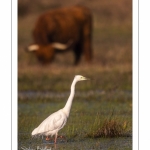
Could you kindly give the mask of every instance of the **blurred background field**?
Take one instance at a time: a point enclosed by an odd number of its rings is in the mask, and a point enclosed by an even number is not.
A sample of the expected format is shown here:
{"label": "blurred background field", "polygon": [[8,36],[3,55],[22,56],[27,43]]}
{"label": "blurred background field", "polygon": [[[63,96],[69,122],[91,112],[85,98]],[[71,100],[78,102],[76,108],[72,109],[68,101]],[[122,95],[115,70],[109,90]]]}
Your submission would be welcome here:
{"label": "blurred background field", "polygon": [[[91,78],[90,82],[79,83],[76,87],[77,94],[74,100],[70,118],[65,128],[60,132],[63,134],[72,139],[95,138],[94,135],[98,133],[99,127],[104,125],[105,120],[108,120],[114,110],[112,120],[116,120],[123,126],[127,125],[121,136],[130,138],[124,139],[123,138],[122,147],[118,144],[108,145],[111,147],[107,147],[108,140],[100,139],[102,149],[132,149],[132,137],[131,139],[132,131],[132,0],[121,0],[123,1],[115,0],[112,1],[108,0],[76,0],[72,1],[66,0],[61,1],[47,0],[18,0],[18,137],[19,145],[26,144],[30,136],[31,131],[44,119],[51,113],[63,107],[69,95],[70,85],[75,75],[78,74]],[[25,47],[33,42],[31,34],[35,21],[40,14],[48,10],[65,6],[69,6],[79,4],[89,7],[93,15],[93,31],[92,36],[93,54],[94,52],[93,60],[91,64],[86,63],[83,56],[78,66],[73,66],[74,57],[71,51],[64,54],[57,54],[54,60],[51,64],[42,67],[32,54],[25,51]],[[103,119],[101,123],[96,122],[95,126],[91,126],[91,122],[95,122],[97,114]],[[97,140],[85,148],[89,148],[92,146],[98,149],[99,145]],[[77,115],[81,116],[83,122],[79,124]],[[86,123],[86,133],[81,130]],[[99,134],[99,138],[106,137]],[[120,141],[119,139],[115,139],[115,143]],[[21,133],[25,133],[26,137]],[[82,147],[84,145],[78,144]]]}
{"label": "blurred background field", "polygon": [[[94,57],[92,66],[97,65],[101,67],[108,67],[120,66],[120,67],[124,65],[130,68],[132,61],[132,0],[123,0],[121,1],[115,0],[111,3],[109,0],[95,1],[97,0],[92,1],[88,0],[68,1],[67,0],[61,1],[56,1],[58,2],[53,1],[43,0],[44,1],[36,0],[32,2],[31,4],[29,0],[19,0],[18,3],[18,59],[19,71],[23,67],[33,66],[32,67],[37,66],[36,58],[34,61],[34,57],[24,51],[24,48],[32,42],[31,32],[34,26],[35,21],[40,14],[50,9],[77,4],[81,4],[90,8],[93,14],[93,45]],[[65,67],[69,65],[70,66],[73,60],[73,56],[70,53],[65,56],[60,55],[56,57],[55,62],[53,62],[52,66],[58,64],[58,67],[61,68],[65,65]],[[80,65],[84,65],[84,58],[80,64]]]}
{"label": "blurred background field", "polygon": [[[130,82],[127,86],[131,89],[132,59],[132,1],[128,0],[123,0],[121,1],[115,0],[111,3],[109,0],[95,1],[86,1],[82,0],[74,1],[66,1],[68,0],[60,1],[54,1],[42,0],[44,1],[37,0],[32,2],[32,3],[28,0],[19,0],[18,3],[18,80],[19,90],[24,90],[24,85],[28,82],[23,78],[29,78],[33,81],[34,77],[37,81],[35,82],[42,81],[37,79],[47,76],[47,78],[55,78],[57,74],[57,76],[62,75],[58,78],[62,78],[62,76],[66,76],[71,79],[73,78],[75,74],[81,74],[86,75],[95,79],[100,79],[103,83],[105,75],[102,79],[102,74],[108,73],[111,77],[115,73],[117,78],[122,78],[123,74],[128,74],[128,78],[130,78]],[[72,65],[74,57],[71,51],[67,53],[63,54],[57,54],[55,60],[49,65],[45,66],[41,66],[34,56],[32,54],[25,51],[26,46],[33,42],[31,35],[31,32],[33,28],[38,15],[50,9],[55,8],[66,6],[74,5],[75,4],[81,4],[90,8],[93,14],[93,50],[94,54],[93,61],[89,66],[84,60],[84,56],[83,56],[79,65],[75,67]],[[109,82],[113,82],[114,79],[110,78]],[[42,88],[40,85],[40,91]],[[124,79],[121,81],[125,81]]]}

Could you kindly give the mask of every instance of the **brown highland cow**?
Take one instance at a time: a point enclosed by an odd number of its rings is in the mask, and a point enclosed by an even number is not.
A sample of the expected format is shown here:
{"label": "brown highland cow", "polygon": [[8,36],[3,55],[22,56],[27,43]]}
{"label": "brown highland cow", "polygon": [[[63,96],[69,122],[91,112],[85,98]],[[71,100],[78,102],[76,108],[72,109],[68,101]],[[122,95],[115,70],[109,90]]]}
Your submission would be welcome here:
{"label": "brown highland cow", "polygon": [[84,55],[87,62],[90,62],[92,58],[92,47],[91,43],[92,33],[92,16],[90,11],[88,8],[81,6],[71,6],[73,7],[54,9],[49,11],[41,15],[38,19],[36,23],[34,28],[33,33],[34,44],[28,46],[28,51],[33,51],[37,57],[40,62],[44,64],[49,63],[54,58],[55,52],[65,51],[69,49],[72,49],[75,55],[75,64],[79,64],[78,63],[82,54]]}

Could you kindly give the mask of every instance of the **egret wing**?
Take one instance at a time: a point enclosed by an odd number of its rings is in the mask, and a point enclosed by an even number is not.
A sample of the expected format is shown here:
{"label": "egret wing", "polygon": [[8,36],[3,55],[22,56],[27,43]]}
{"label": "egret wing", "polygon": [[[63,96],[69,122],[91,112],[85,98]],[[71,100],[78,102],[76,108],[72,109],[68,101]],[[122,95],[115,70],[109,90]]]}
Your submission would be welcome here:
{"label": "egret wing", "polygon": [[66,124],[67,118],[65,114],[61,111],[60,110],[52,114],[41,123],[36,129],[36,133],[39,134],[50,131],[59,130]]}

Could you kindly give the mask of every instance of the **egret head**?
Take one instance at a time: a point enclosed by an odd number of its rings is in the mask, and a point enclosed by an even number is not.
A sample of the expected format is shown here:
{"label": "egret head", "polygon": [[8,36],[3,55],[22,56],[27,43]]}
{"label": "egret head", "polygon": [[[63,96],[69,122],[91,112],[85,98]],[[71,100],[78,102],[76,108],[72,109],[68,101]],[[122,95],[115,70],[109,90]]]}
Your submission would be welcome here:
{"label": "egret head", "polygon": [[76,75],[74,79],[77,81],[88,80],[89,80],[89,79],[85,77],[80,75]]}

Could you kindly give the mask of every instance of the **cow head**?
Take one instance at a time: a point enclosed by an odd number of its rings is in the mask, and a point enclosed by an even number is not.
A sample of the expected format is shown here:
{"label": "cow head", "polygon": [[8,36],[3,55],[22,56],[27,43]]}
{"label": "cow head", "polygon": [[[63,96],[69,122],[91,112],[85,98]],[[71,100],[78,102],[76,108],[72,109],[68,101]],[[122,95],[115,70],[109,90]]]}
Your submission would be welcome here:
{"label": "cow head", "polygon": [[44,45],[40,44],[32,44],[27,47],[27,51],[30,52],[36,53],[35,54],[36,56],[41,63],[46,64],[44,63],[49,63],[54,57],[55,50],[63,51],[67,50],[70,46],[70,44],[55,43],[51,43],[51,44]]}

